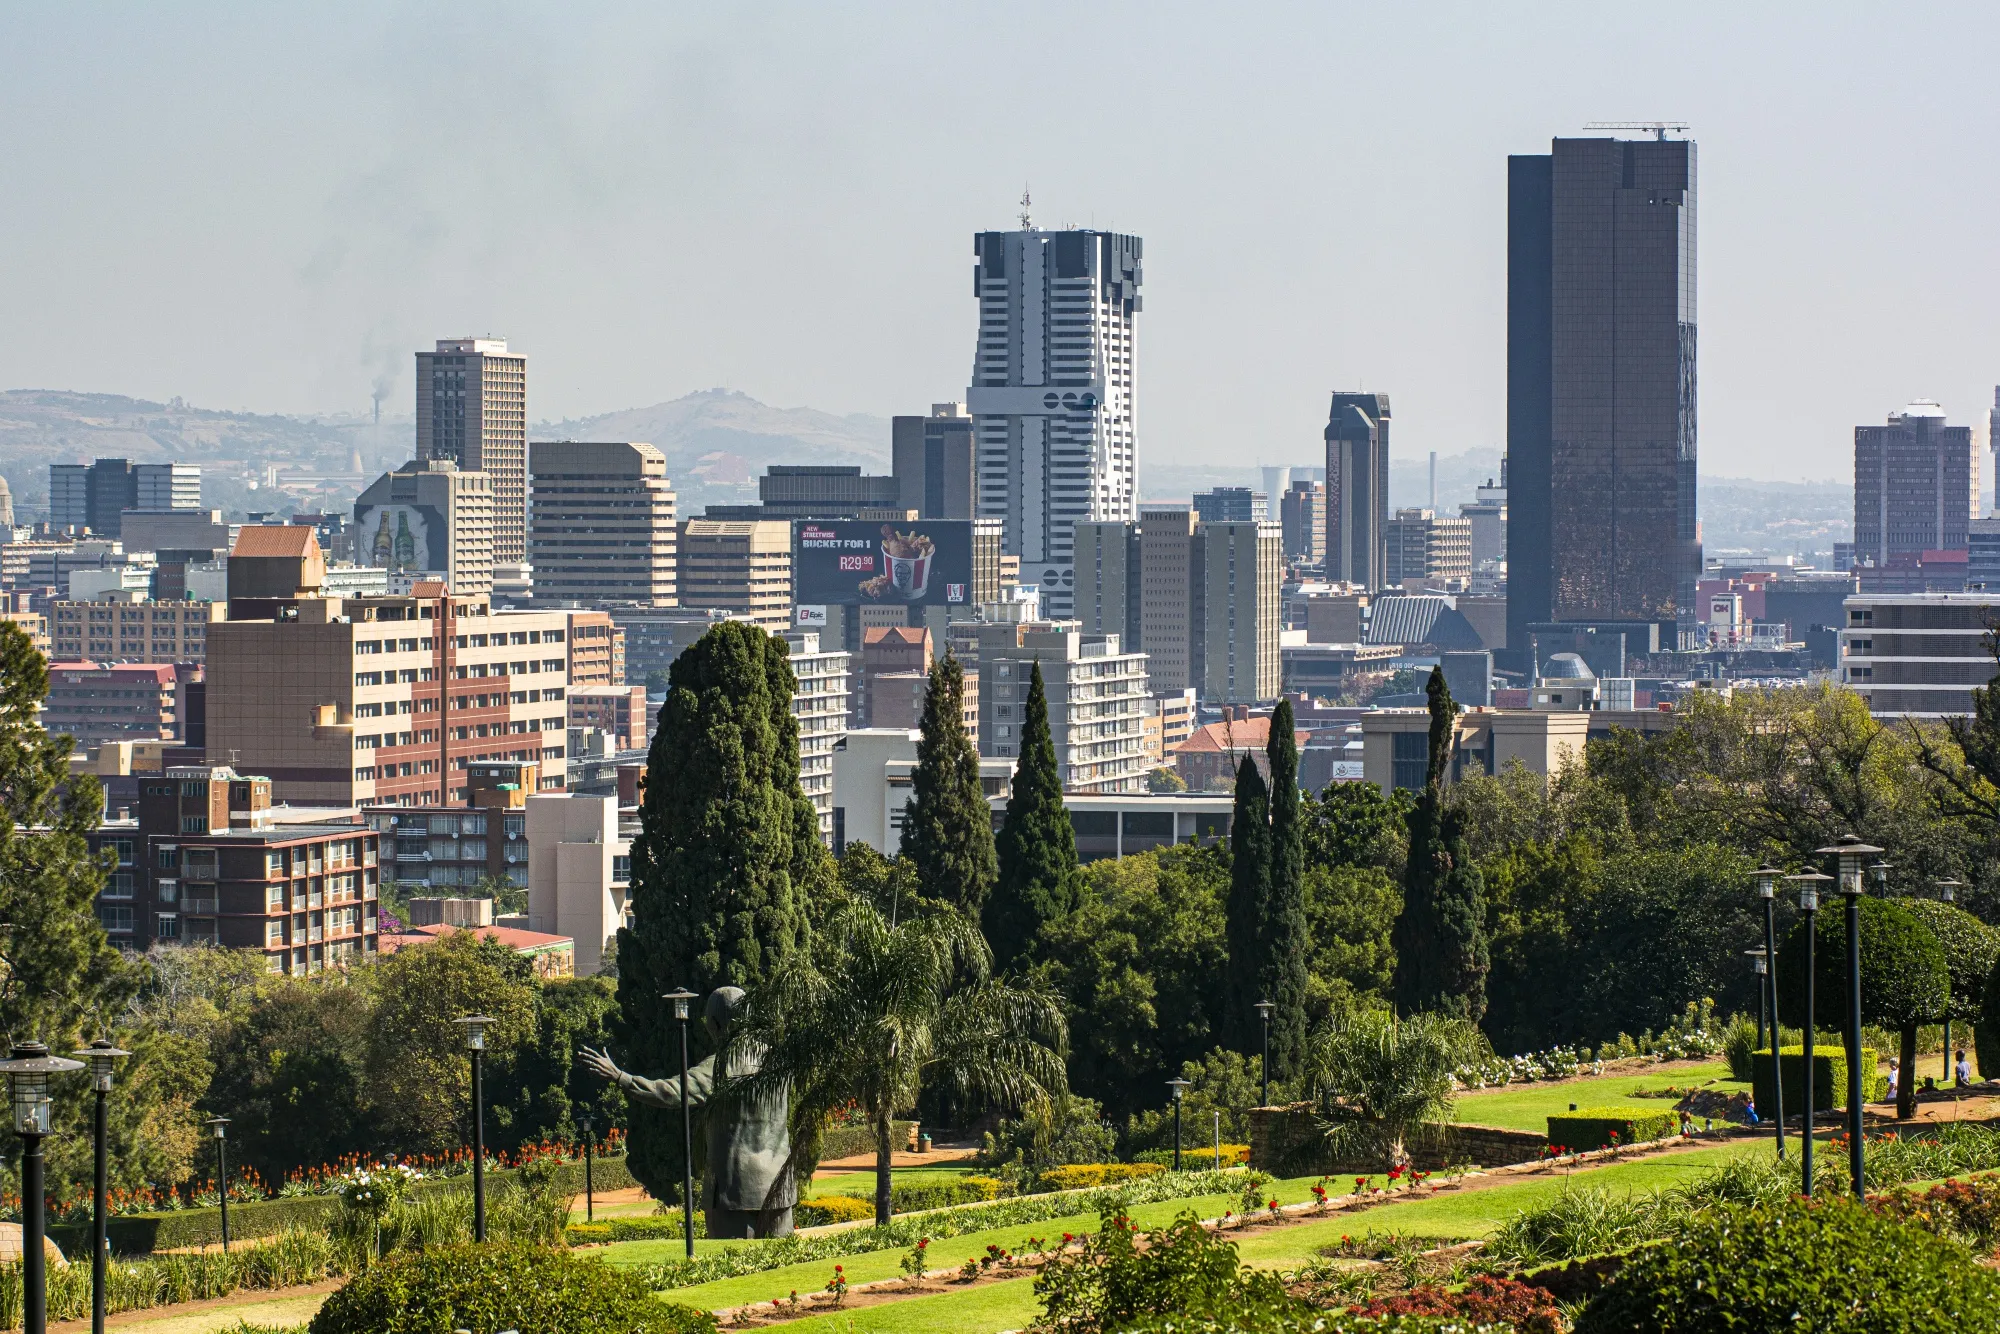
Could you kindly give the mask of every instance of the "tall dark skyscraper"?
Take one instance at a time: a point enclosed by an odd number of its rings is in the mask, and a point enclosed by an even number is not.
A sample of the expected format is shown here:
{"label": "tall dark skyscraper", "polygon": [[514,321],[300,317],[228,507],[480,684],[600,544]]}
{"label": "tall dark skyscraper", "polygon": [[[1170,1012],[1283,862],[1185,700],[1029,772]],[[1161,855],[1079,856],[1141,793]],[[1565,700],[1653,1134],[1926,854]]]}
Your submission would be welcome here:
{"label": "tall dark skyscraper", "polygon": [[1371,590],[1382,586],[1386,578],[1386,539],[1388,519],[1388,455],[1391,412],[1388,395],[1362,392],[1335,392],[1332,396],[1329,423],[1324,433],[1326,468],[1326,575],[1329,580],[1355,583]]}
{"label": "tall dark skyscraper", "polygon": [[1509,646],[1517,651],[1528,646],[1527,625],[1546,622],[1672,621],[1692,616],[1700,559],[1696,520],[1695,144],[1661,136],[1649,140],[1554,139],[1551,154],[1509,158],[1508,455],[1509,462],[1508,599]]}

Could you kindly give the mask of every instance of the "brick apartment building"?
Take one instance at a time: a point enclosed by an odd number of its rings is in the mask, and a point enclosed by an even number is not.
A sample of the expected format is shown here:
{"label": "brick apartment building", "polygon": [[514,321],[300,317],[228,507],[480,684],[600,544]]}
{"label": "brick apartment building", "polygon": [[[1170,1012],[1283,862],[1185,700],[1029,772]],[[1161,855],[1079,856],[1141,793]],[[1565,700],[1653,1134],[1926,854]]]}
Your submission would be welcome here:
{"label": "brick apartment building", "polygon": [[229,618],[211,627],[207,671],[209,752],[269,776],[279,800],[330,805],[451,805],[469,799],[468,765],[499,761],[534,762],[542,790],[563,789],[566,757],[569,612],[494,610],[486,594],[452,595],[441,582],[418,581],[407,596],[341,598],[322,594],[324,564],[311,528],[244,527],[229,563]]}
{"label": "brick apartment building", "polygon": [[50,735],[69,735],[80,749],[106,742],[176,737],[178,724],[176,667],[156,664],[110,664],[87,661],[54,661],[49,666],[49,689],[42,721]]}
{"label": "brick apartment building", "polygon": [[472,764],[467,771],[470,790],[467,805],[450,807],[378,805],[363,807],[363,819],[379,835],[382,879],[410,887],[436,888],[475,887],[492,878],[525,888],[528,883],[529,855],[525,798],[539,788],[536,764],[510,761]]}
{"label": "brick apartment building", "polygon": [[572,684],[568,696],[568,725],[572,728],[596,728],[612,738],[614,750],[640,749],[646,745],[649,719],[645,685],[620,686],[579,686]]}
{"label": "brick apartment building", "polygon": [[321,822],[271,805],[272,783],[267,777],[240,774],[227,766],[171,767],[141,780],[136,818],[106,822],[91,836],[92,847],[114,851],[118,863],[98,901],[98,913],[114,946],[141,951],[154,944],[202,943],[261,952],[269,972],[310,973],[377,953],[378,838],[352,816],[336,813]]}
{"label": "brick apartment building", "polygon": [[50,608],[52,657],[65,660],[93,659],[166,664],[204,661],[209,626],[223,617],[225,607],[211,602],[178,600],[156,601],[134,595],[87,601],[55,601]]}

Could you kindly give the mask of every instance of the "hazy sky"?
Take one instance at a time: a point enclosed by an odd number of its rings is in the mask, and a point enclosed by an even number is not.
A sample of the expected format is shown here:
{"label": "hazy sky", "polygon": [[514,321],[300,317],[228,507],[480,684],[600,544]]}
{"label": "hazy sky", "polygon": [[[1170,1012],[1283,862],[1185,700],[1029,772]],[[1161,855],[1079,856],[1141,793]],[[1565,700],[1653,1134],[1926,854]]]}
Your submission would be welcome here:
{"label": "hazy sky", "polygon": [[1011,226],[1026,181],[1038,223],[1118,227],[1146,238],[1139,389],[1141,461],[1315,462],[1330,388],[1363,387],[1393,395],[1398,453],[1499,444],[1504,429],[1505,159],[1598,120],[1685,119],[1699,144],[1700,443],[1705,474],[1845,479],[1854,428],[1921,396],[1982,429],[2000,371],[1995,144],[2000,13],[1993,5],[1061,5],[284,4],[34,5],[0,2],[0,386],[92,389],[266,411],[366,410],[379,376],[393,411],[410,411],[412,351],[437,337],[494,331],[530,356],[530,417],[583,416],[725,384],[779,405],[888,415],[963,394],[973,341],[970,233]]}

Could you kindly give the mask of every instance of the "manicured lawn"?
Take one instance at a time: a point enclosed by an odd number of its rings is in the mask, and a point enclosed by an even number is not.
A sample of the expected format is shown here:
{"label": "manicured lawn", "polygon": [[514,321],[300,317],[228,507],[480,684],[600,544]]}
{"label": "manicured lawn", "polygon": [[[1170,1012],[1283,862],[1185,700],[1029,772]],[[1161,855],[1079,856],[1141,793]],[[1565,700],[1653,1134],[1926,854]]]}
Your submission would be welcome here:
{"label": "manicured lawn", "polygon": [[1721,1081],[1712,1086],[1724,1092],[1747,1091],[1749,1085],[1729,1081],[1727,1064],[1719,1062],[1695,1067],[1683,1067],[1634,1075],[1617,1075],[1558,1084],[1513,1086],[1463,1094],[1458,1100],[1458,1118],[1463,1122],[1545,1133],[1547,1116],[1566,1112],[1572,1102],[1580,1108],[1615,1107],[1647,1111],[1671,1110],[1674,1100],[1663,1098],[1637,1098],[1630,1096],[1633,1089],[1704,1085],[1712,1078]]}
{"label": "manicured lawn", "polygon": [[173,1313],[173,1308],[165,1308],[149,1316],[145,1313],[114,1317],[111,1327],[121,1334],[225,1334],[243,1322],[262,1326],[287,1327],[305,1324],[313,1317],[326,1299],[326,1293],[285,1297],[214,1307],[196,1312]]}
{"label": "manicured lawn", "polygon": [[1040,1311],[1029,1277],[953,1292],[907,1299],[862,1309],[834,1312],[785,1324],[786,1334],[908,1334],[995,1334],[999,1331],[1026,1328]]}
{"label": "manicured lawn", "polygon": [[[814,1179],[807,1195],[843,1194],[872,1199],[875,1185],[875,1172],[871,1169],[844,1172]],[[892,1180],[897,1183],[930,1184],[946,1184],[981,1172],[967,1167],[894,1168]]]}

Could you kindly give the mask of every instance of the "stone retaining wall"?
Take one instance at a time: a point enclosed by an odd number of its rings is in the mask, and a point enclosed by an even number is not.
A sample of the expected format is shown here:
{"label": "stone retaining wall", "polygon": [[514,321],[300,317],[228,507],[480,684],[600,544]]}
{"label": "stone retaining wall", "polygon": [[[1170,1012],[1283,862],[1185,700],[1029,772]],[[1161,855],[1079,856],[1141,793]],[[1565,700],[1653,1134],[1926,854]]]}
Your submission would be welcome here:
{"label": "stone retaining wall", "polygon": [[[1383,1165],[1380,1161],[1334,1159],[1324,1148],[1324,1138],[1312,1103],[1300,1103],[1287,1106],[1250,1109],[1250,1164],[1253,1168],[1286,1176],[1321,1174],[1340,1175],[1380,1172]],[[1545,1134],[1461,1123],[1448,1126],[1442,1137],[1412,1144],[1409,1151],[1415,1168],[1434,1172],[1456,1164],[1489,1168],[1533,1161],[1548,1143]]]}

